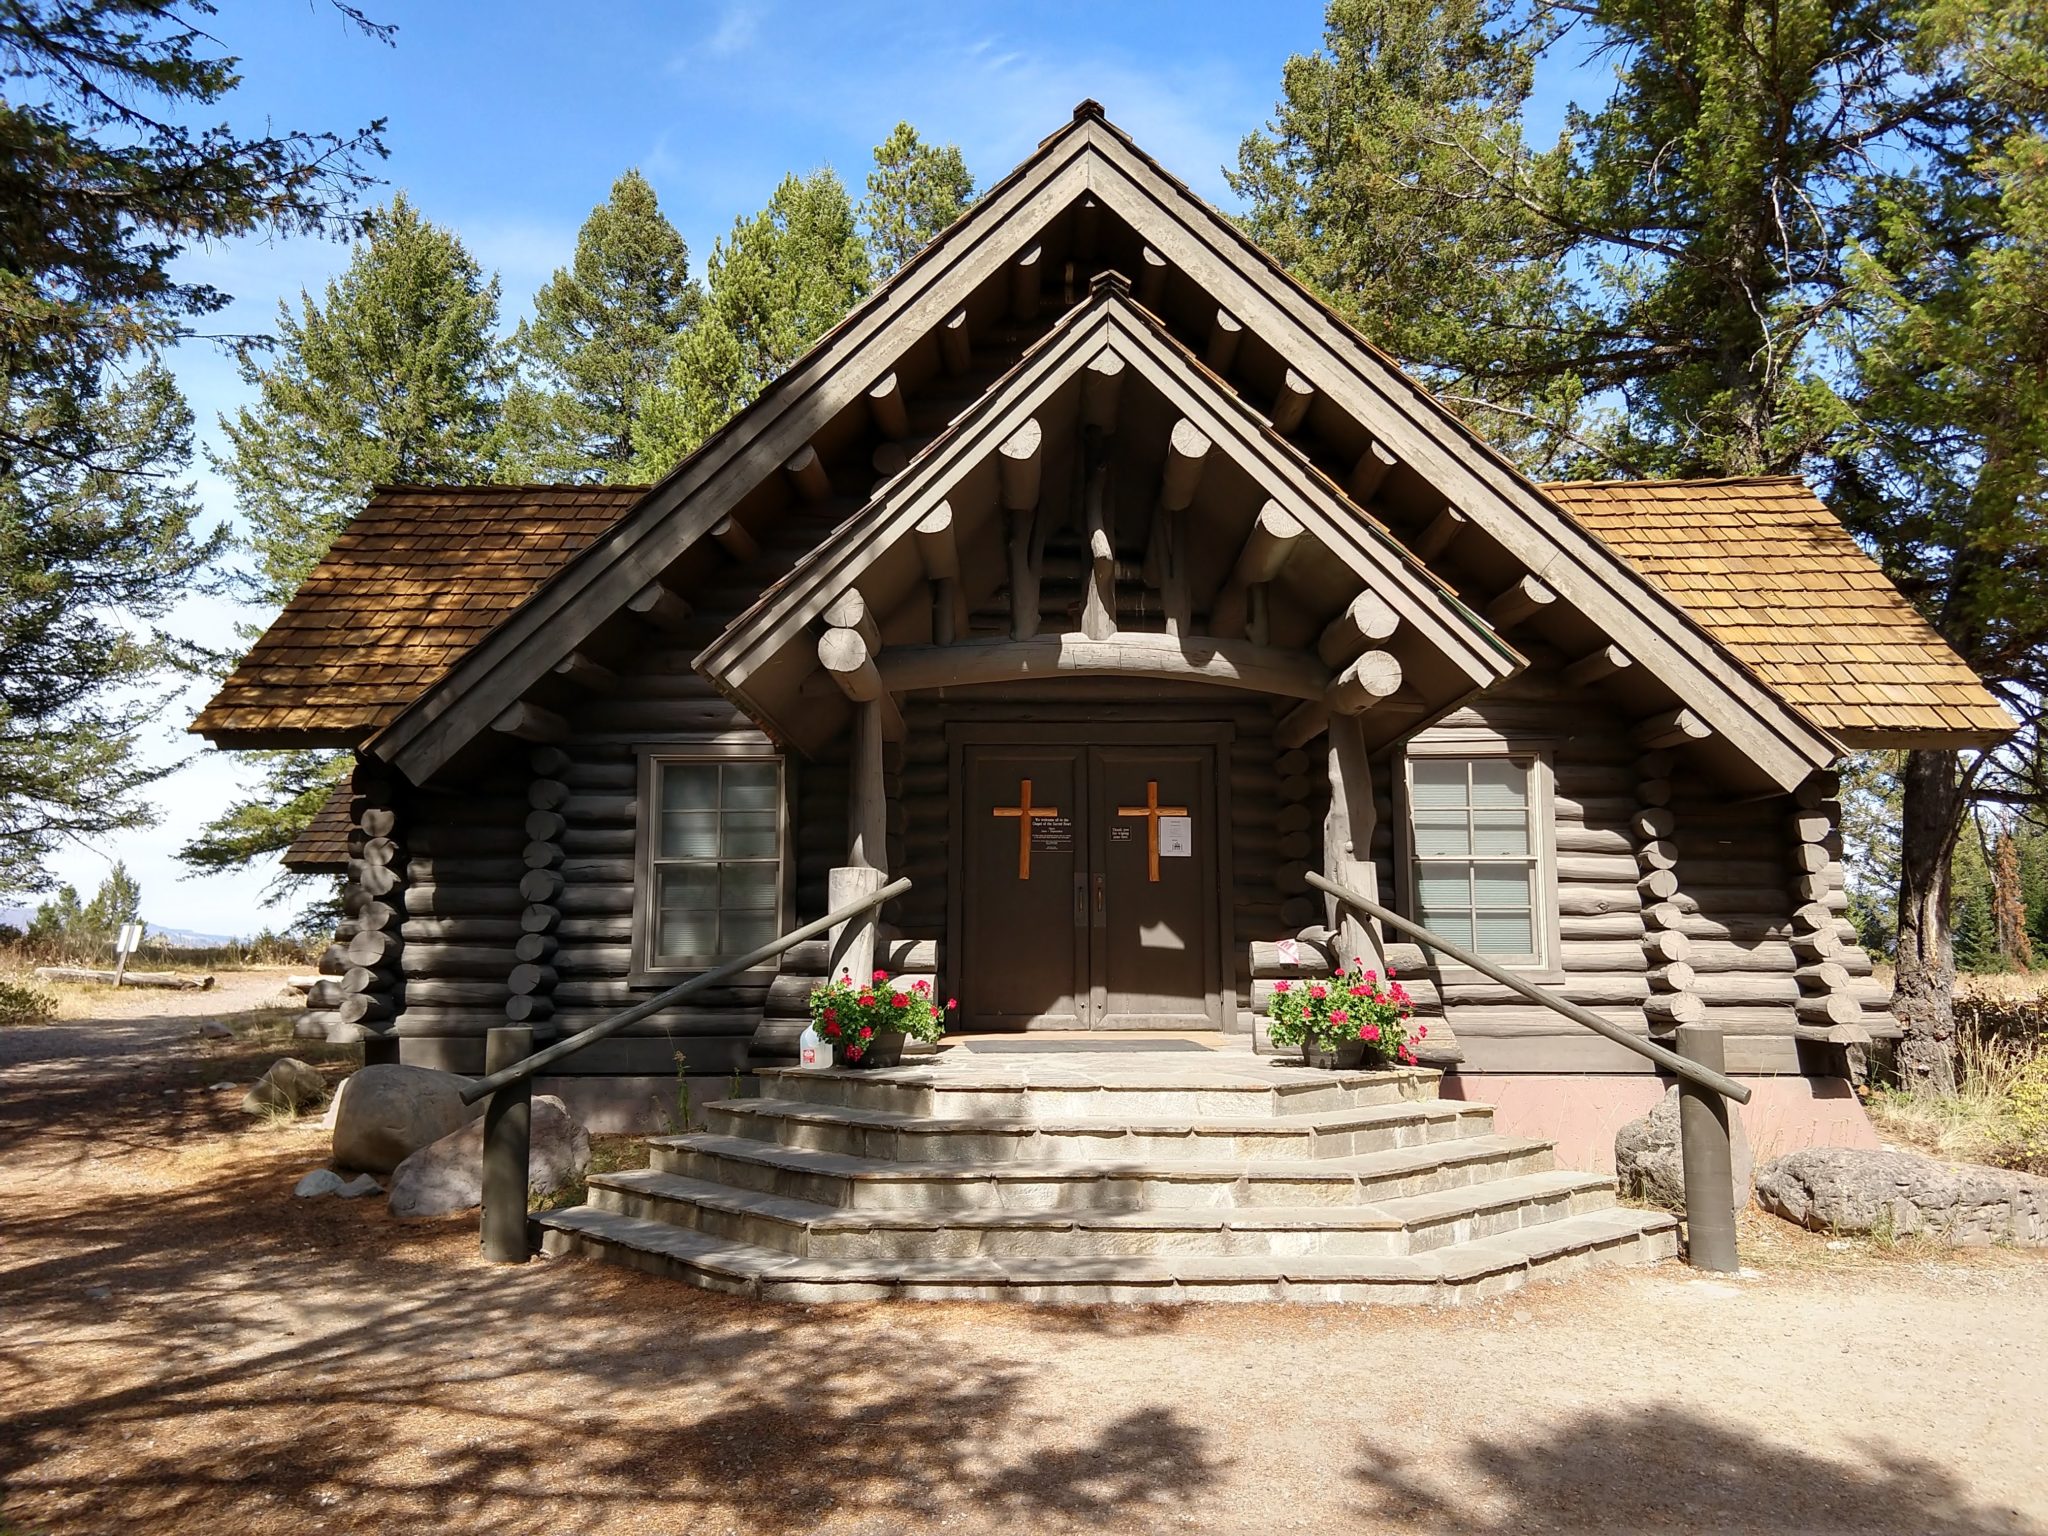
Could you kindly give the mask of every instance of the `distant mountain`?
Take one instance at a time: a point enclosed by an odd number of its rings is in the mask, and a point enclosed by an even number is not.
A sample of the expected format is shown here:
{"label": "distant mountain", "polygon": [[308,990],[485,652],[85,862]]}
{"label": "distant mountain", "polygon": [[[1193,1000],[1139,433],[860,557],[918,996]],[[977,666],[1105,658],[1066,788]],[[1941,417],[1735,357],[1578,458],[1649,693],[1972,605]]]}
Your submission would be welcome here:
{"label": "distant mountain", "polygon": [[[145,922],[145,934],[147,940],[180,949],[201,949],[221,947],[236,942],[234,937],[172,929]],[[26,931],[34,915],[33,908],[0,905],[0,926]]]}

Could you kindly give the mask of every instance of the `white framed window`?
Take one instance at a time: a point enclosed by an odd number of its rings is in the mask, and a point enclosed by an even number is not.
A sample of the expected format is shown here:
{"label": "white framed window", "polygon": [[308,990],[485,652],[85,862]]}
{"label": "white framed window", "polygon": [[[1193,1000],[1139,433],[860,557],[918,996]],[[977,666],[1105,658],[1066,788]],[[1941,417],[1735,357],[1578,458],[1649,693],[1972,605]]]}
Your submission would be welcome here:
{"label": "white framed window", "polygon": [[1519,969],[1548,970],[1552,962],[1556,910],[1548,765],[1539,753],[1410,752],[1405,768],[1409,850],[1407,892],[1416,921],[1448,941],[1502,965]]}
{"label": "white framed window", "polygon": [[640,854],[635,901],[638,969],[648,972],[698,971],[743,954],[774,939],[783,929],[785,801],[782,759],[768,751],[654,750],[643,754]]}

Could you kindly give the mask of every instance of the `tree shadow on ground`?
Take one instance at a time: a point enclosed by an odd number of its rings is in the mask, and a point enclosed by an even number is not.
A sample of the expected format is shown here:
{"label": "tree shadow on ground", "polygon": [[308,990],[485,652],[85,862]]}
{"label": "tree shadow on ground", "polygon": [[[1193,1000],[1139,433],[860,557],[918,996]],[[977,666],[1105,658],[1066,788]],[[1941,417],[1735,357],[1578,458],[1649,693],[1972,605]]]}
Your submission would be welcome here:
{"label": "tree shadow on ground", "polygon": [[1681,1408],[1658,1406],[1624,1411],[1593,1411],[1561,1417],[1546,1433],[1514,1442],[1476,1438],[1463,1451],[1466,1468],[1480,1483],[1460,1477],[1455,1495],[1376,1447],[1365,1452],[1354,1475],[1366,1494],[1363,1530],[1389,1526],[1454,1536],[1518,1536],[1537,1530],[1644,1533],[1745,1532],[1840,1536],[1909,1531],[1917,1536],[1985,1536],[2034,1530],[2010,1511],[1983,1505],[1950,1471],[1935,1461],[1872,1448],[1866,1460],[1850,1465],[1732,1430]]}

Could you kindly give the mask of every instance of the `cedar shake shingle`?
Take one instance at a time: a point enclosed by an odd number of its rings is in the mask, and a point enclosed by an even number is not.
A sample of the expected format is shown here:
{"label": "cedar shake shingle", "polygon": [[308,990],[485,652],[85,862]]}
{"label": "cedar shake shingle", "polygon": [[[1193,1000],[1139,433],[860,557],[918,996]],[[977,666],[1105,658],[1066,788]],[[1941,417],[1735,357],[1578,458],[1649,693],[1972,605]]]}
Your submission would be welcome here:
{"label": "cedar shake shingle", "polygon": [[1965,663],[1895,587],[1821,500],[1797,477],[1761,477],[1708,482],[1571,482],[1542,487],[1556,502],[1689,613],[1759,677],[1826,730],[1850,733],[1966,732],[1978,735],[2010,733],[2016,723]]}

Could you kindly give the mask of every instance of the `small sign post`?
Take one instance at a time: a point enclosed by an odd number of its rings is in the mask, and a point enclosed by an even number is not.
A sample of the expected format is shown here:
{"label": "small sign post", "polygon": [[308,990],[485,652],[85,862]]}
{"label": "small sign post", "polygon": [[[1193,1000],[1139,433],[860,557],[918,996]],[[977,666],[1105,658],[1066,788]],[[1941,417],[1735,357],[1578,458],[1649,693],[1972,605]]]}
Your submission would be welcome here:
{"label": "small sign post", "polygon": [[117,953],[114,984],[117,988],[121,985],[129,958],[138,950],[144,936],[144,925],[139,922],[123,924],[117,937],[116,946]]}

